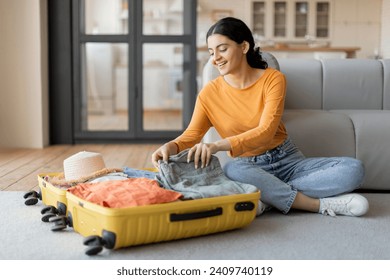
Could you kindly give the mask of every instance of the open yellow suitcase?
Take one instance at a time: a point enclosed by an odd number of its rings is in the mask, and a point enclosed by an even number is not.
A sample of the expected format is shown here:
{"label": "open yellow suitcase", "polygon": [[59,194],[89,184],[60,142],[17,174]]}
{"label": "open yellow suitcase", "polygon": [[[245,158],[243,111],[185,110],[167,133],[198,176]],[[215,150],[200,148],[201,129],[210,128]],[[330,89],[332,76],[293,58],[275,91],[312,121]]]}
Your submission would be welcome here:
{"label": "open yellow suitcase", "polygon": [[87,201],[67,192],[67,217],[59,216],[52,220],[58,229],[66,228],[66,224],[85,237],[84,244],[88,246],[85,252],[89,255],[99,254],[104,249],[115,249],[137,245],[180,239],[204,235],[240,228],[249,225],[255,217],[260,196],[260,192],[216,197],[193,200],[179,201],[161,204],[123,208],[107,208]]}
{"label": "open yellow suitcase", "polygon": [[87,247],[85,254],[94,255],[100,253],[104,248],[111,249],[186,238],[204,235],[241,228],[249,225],[255,217],[260,197],[260,192],[245,194],[239,194],[192,200],[179,201],[161,204],[123,208],[108,208],[89,202],[53,185],[44,179],[45,177],[58,176],[59,173],[38,174],[39,194],[32,196],[27,196],[28,205],[36,204],[39,197],[46,206],[42,211],[42,221],[53,223],[52,231],[59,231],[71,226],[74,231],[85,237],[84,243]]}

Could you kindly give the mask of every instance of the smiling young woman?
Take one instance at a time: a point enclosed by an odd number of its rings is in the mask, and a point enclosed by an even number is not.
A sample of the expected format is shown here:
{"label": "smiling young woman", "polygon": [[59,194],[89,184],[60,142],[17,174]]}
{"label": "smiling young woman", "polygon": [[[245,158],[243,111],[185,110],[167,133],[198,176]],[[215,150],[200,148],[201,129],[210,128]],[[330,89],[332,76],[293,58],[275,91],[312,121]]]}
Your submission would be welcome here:
{"label": "smiling young woman", "polygon": [[[269,207],[273,207],[286,214],[292,209],[297,209],[324,214],[358,216],[364,215],[368,210],[368,202],[363,196],[356,194],[344,194],[351,192],[360,186],[364,177],[364,167],[358,159],[344,157],[322,158],[306,158],[290,139],[282,120],[286,91],[286,78],[279,70],[268,67],[254,41],[251,31],[243,21],[227,16],[210,27],[206,37],[208,48],[213,64],[220,72],[220,76],[206,84],[198,95],[191,122],[182,135],[160,147],[152,154],[152,162],[157,168],[159,160],[167,161],[170,156],[189,148],[188,161],[193,160],[195,168],[207,166],[212,155],[220,151],[225,151],[236,160],[227,162],[224,168],[225,174],[232,180],[256,186],[261,192],[258,214],[262,213]],[[223,139],[210,143],[205,143],[201,140],[210,127],[214,127]]]}

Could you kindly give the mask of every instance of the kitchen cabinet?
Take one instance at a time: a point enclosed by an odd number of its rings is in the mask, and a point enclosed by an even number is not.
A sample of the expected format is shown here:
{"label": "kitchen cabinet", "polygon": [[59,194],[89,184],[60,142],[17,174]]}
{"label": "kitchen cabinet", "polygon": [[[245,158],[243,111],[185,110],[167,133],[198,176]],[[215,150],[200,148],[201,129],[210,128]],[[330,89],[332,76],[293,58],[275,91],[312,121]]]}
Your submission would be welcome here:
{"label": "kitchen cabinet", "polygon": [[316,40],[324,41],[329,40],[330,36],[331,10],[332,0],[325,1],[311,0],[304,1],[288,0],[283,1],[267,0],[262,1],[252,1],[251,10],[251,25],[254,36],[258,39],[277,41],[308,41],[308,42]]}

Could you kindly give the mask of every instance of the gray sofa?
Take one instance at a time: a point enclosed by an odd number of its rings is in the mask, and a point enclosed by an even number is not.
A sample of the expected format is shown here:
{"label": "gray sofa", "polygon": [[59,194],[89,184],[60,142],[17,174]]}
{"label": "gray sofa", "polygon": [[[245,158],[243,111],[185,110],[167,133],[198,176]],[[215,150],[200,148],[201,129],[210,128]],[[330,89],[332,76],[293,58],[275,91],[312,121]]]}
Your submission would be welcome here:
{"label": "gray sofa", "polygon": [[366,176],[363,188],[367,189],[384,190],[390,190],[390,174],[389,170],[390,152],[390,60],[349,59],[317,60],[305,60],[285,59],[279,61],[280,69],[286,76],[288,85],[285,106],[286,110],[283,118],[291,138],[307,156],[349,156],[357,158],[363,161],[366,171]]}
{"label": "gray sofa", "polygon": [[[370,206],[369,212],[362,217],[354,218],[343,216],[332,218],[299,211],[291,211],[286,216],[275,210],[258,217],[249,228],[250,232],[237,240],[246,239],[239,244],[250,244],[251,248],[262,248],[254,252],[251,257],[261,259],[345,259],[349,260],[362,259],[390,260],[390,243],[387,242],[390,229],[390,205],[389,201],[390,181],[389,163],[390,155],[390,59],[382,60],[354,59],[337,59],[329,60],[281,59],[277,62],[272,55],[266,53],[265,57],[270,66],[278,68],[287,76],[287,92],[283,120],[292,139],[306,156],[351,156],[363,161],[366,171],[366,179],[360,191],[368,199]],[[203,83],[218,75],[216,69],[209,63],[204,67]],[[210,129],[204,138],[205,142],[215,141],[219,137],[214,129]],[[225,152],[218,152],[222,166],[230,159]]]}
{"label": "gray sofa", "polygon": [[[326,60],[304,59],[281,59],[277,62],[271,54],[264,54],[271,67],[278,68],[286,75],[287,83],[287,93],[283,120],[290,136],[294,142],[306,156],[349,156],[357,158],[363,161],[366,171],[366,177],[362,189],[382,191],[390,189],[390,174],[389,170],[390,152],[390,59],[382,60],[358,59],[330,59]],[[211,64],[207,62],[203,74],[203,83],[217,76],[217,72]],[[219,136],[212,128],[204,138],[205,142],[215,141]],[[220,152],[218,156],[222,165],[229,159],[226,154]]]}

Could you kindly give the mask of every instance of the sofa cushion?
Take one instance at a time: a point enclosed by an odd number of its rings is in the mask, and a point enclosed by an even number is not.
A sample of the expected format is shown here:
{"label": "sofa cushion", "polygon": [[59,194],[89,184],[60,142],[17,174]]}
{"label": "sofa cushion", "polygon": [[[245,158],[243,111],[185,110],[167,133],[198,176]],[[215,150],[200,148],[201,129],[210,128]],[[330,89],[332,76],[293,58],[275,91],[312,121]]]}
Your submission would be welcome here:
{"label": "sofa cushion", "polygon": [[383,109],[386,110],[390,110],[390,60],[388,59],[384,60],[381,61],[381,62],[383,66],[384,86],[384,90],[383,88],[384,93],[383,94]]}
{"label": "sofa cushion", "polygon": [[327,110],[348,109],[367,109],[382,110],[383,104],[383,67],[381,61],[366,59],[330,59],[322,61],[323,69],[323,109]]}
{"label": "sofa cushion", "polygon": [[287,85],[287,89],[285,105],[285,109],[322,109],[322,66],[320,61],[312,59],[279,59],[280,71],[286,75]]}
{"label": "sofa cushion", "polygon": [[366,173],[364,185],[364,189],[386,190],[390,190],[389,173],[389,168],[390,150],[389,146],[390,136],[390,111],[370,110],[337,110],[330,113],[345,114],[350,118],[354,126],[356,138],[356,158],[362,160],[366,168]]}
{"label": "sofa cushion", "polygon": [[284,122],[291,139],[304,154],[307,157],[347,156],[355,157],[355,136],[353,124],[348,116],[344,114],[319,110],[285,110],[283,117]]}

